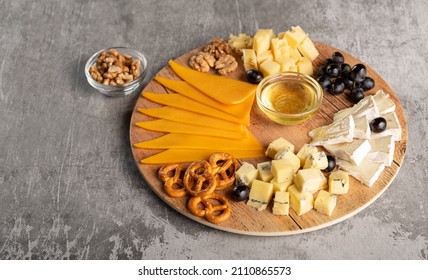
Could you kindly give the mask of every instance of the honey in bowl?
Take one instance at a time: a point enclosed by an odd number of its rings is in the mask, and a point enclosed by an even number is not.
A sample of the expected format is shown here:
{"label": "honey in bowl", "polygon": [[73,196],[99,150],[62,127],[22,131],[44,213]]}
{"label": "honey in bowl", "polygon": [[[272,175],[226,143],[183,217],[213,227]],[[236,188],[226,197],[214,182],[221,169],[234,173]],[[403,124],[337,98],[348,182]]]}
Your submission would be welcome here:
{"label": "honey in bowl", "polygon": [[284,72],[265,78],[259,85],[257,91],[257,101],[260,108],[269,118],[278,123],[289,125],[301,123],[316,113],[319,108],[322,101],[322,90],[318,83],[312,78],[306,75],[294,72]]}

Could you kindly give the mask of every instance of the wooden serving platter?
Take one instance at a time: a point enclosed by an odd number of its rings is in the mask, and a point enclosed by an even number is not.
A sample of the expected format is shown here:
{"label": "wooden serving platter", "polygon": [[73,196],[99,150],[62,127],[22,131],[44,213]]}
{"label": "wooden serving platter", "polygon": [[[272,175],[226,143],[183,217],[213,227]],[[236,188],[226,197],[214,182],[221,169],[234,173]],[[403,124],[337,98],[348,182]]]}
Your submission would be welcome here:
{"label": "wooden serving platter", "polygon": [[[171,198],[165,194],[162,184],[156,175],[160,165],[153,165],[141,164],[140,160],[161,151],[135,148],[133,144],[162,136],[163,133],[153,132],[135,126],[136,122],[154,119],[137,111],[137,108],[148,108],[161,106],[140,96],[136,103],[130,122],[130,139],[133,156],[138,169],[153,191],[167,204],[182,214],[198,222],[217,229],[240,234],[264,236],[273,236],[297,234],[315,230],[330,226],[340,222],[358,213],[376,200],[389,186],[398,172],[403,161],[406,150],[408,134],[404,111],[397,96],[386,82],[375,71],[365,64],[367,68],[367,75],[375,80],[375,87],[366,94],[373,94],[380,89],[389,94],[396,105],[396,112],[402,128],[402,140],[396,143],[394,161],[391,167],[386,167],[375,184],[369,188],[350,176],[351,182],[349,193],[345,195],[338,195],[336,207],[331,217],[321,214],[314,210],[299,216],[290,208],[290,216],[276,216],[271,213],[272,202],[266,210],[260,212],[242,202],[235,202],[232,197],[232,187],[223,192],[230,199],[232,210],[231,217],[223,223],[213,224],[190,213],[187,208],[188,197],[180,198]],[[314,116],[302,124],[293,126],[284,126],[270,121],[260,110],[254,102],[251,114],[251,123],[249,128],[265,147],[271,142],[279,137],[283,137],[295,145],[297,151],[306,143],[311,141],[308,132],[317,127],[330,124],[334,113],[344,108],[354,106],[347,98],[345,94],[334,96],[325,92],[321,110]],[[314,42],[321,55],[314,62],[315,69],[335,51],[339,51],[345,56],[345,62],[351,65],[362,62],[346,53],[321,43]],[[163,94],[172,93],[152,79],[143,90]],[[187,66],[190,57],[202,49],[198,47],[174,60],[183,65]],[[168,65],[156,74],[169,79],[179,79]],[[237,79],[245,80],[245,72],[240,61],[239,69],[228,76]],[[254,164],[269,160],[268,158],[247,159],[245,160]]]}

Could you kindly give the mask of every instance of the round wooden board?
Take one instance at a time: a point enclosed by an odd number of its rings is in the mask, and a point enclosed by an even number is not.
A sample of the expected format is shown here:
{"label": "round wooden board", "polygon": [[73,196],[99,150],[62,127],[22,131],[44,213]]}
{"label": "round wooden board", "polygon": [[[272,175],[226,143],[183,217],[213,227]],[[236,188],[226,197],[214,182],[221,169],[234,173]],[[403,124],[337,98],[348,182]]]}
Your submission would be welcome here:
{"label": "round wooden board", "polygon": [[[131,118],[130,129],[130,137],[131,147],[136,165],[150,187],[162,200],[182,214],[198,222],[217,229],[240,234],[264,236],[273,236],[297,234],[330,226],[346,219],[356,214],[375,201],[389,186],[398,172],[403,161],[406,149],[408,135],[405,115],[398,98],[393,92],[389,86],[377,73],[367,66],[367,75],[375,80],[376,86],[366,94],[374,94],[379,88],[389,94],[396,105],[396,112],[402,128],[402,140],[396,143],[394,161],[391,167],[386,167],[375,184],[369,188],[352,177],[349,194],[338,196],[336,207],[331,217],[321,214],[314,210],[299,216],[290,208],[290,216],[276,216],[271,213],[272,202],[266,210],[259,212],[243,203],[233,201],[231,188],[225,191],[225,195],[230,199],[232,210],[231,217],[225,222],[218,224],[213,224],[201,218],[192,215],[187,208],[188,198],[172,198],[166,195],[162,185],[157,176],[159,165],[140,164],[141,159],[161,151],[134,148],[133,144],[162,136],[163,133],[149,131],[135,126],[136,121],[144,121],[154,119],[138,112],[136,108],[145,108],[158,107],[159,105],[141,97],[137,101]],[[330,124],[334,113],[342,109],[354,105],[346,98],[346,94],[335,96],[325,93],[321,110],[313,117],[302,124],[294,126],[284,126],[274,123],[265,117],[254,102],[251,114],[251,124],[249,128],[265,147],[271,142],[279,137],[283,137],[295,145],[297,151],[306,143],[311,141],[308,132],[317,127]],[[345,56],[345,62],[351,65],[362,62],[346,53],[321,43],[314,42],[320,54],[314,62],[314,69],[317,69],[319,65],[335,51],[339,51]],[[152,79],[143,90],[163,94],[172,92]],[[157,75],[172,79],[179,79],[174,73],[169,66],[165,66]],[[179,57],[175,61],[186,66],[190,57],[202,48],[198,48]],[[239,68],[228,77],[245,80],[245,74],[241,61]],[[257,159],[245,160],[254,164],[269,160],[268,158],[259,158]]]}

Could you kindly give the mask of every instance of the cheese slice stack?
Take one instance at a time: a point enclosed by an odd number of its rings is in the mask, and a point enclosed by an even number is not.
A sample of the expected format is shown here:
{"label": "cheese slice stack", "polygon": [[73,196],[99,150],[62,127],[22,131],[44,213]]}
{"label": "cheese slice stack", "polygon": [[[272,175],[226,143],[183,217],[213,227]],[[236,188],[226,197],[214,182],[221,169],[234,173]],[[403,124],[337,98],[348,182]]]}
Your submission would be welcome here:
{"label": "cheese slice stack", "polygon": [[[341,110],[335,114],[333,123],[326,126],[317,128],[309,133],[313,140],[311,144],[317,146],[322,146],[331,154],[338,158],[337,162],[340,168],[346,171],[364,184],[370,187],[374,184],[386,166],[391,166],[393,159],[395,148],[395,141],[401,141],[401,127],[395,111],[395,103],[380,89],[376,94],[367,96],[358,103],[352,107]],[[387,127],[382,133],[375,133],[370,131],[369,122],[378,117],[382,117],[386,119],[387,123]]]}

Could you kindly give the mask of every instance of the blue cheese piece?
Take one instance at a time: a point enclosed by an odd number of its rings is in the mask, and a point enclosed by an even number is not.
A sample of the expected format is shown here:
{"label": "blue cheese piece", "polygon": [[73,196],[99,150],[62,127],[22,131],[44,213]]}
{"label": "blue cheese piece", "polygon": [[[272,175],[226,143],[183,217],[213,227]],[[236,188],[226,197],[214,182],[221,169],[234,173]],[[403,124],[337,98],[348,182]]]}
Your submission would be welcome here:
{"label": "blue cheese piece", "polygon": [[354,119],[359,118],[365,116],[368,120],[373,119],[379,116],[379,111],[376,103],[373,97],[374,96],[369,95],[362,99],[362,100],[352,107],[344,109],[338,112],[334,115],[333,120],[336,121],[343,119],[352,115]]}
{"label": "blue cheese piece", "polygon": [[314,206],[315,210],[316,210],[320,213],[330,216],[331,216],[336,205],[336,197],[335,195],[324,190],[321,190],[318,194],[316,200],[315,198]]}
{"label": "blue cheese piece", "polygon": [[335,194],[344,194],[348,193],[350,184],[349,181],[349,176],[347,172],[340,170],[336,170],[332,172],[331,172],[329,176],[328,181],[329,192]]}
{"label": "blue cheese piece", "polygon": [[392,135],[390,135],[383,137],[369,140],[371,146],[371,150],[367,153],[366,159],[371,161],[383,163],[387,166],[391,166],[393,160],[395,147],[395,143],[394,139]]}
{"label": "blue cheese piece", "polygon": [[349,143],[343,143],[332,145],[325,145],[324,148],[330,153],[336,157],[344,160],[349,161],[358,166],[366,156],[371,149],[371,146],[369,140],[363,139],[359,139]]}
{"label": "blue cheese piece", "polygon": [[289,193],[287,192],[276,191],[275,193],[274,200],[274,204],[272,209],[272,213],[275,215],[289,215],[289,205],[290,207],[289,198]]}
{"label": "blue cheese piece", "polygon": [[279,150],[277,154],[274,156],[275,160],[281,160],[289,165],[294,168],[294,169],[296,173],[300,166],[300,161],[298,157],[296,156],[292,150],[287,147],[286,147],[283,149]]}
{"label": "blue cheese piece", "polygon": [[328,166],[328,160],[326,154],[322,151],[311,154],[309,157],[307,157],[305,164],[303,168],[306,169],[310,168],[314,168],[322,170],[327,168]]}
{"label": "blue cheese piece", "polygon": [[265,162],[259,163],[257,165],[258,174],[258,176],[257,178],[265,182],[268,182],[273,179],[273,175],[271,171],[271,162],[269,161]]}
{"label": "blue cheese piece", "polygon": [[359,166],[357,166],[348,161],[337,159],[337,164],[339,167],[364,184],[369,187],[373,186],[373,185],[379,177],[385,167],[385,163],[379,163],[375,162],[365,159],[361,162]]}
{"label": "blue cheese piece", "polygon": [[293,153],[294,153],[294,145],[282,137],[275,140],[271,143],[269,145],[265,153],[266,155],[267,156],[273,159],[274,159],[276,154],[281,150],[283,150],[287,148]]}
{"label": "blue cheese piece", "polygon": [[319,151],[318,150],[317,147],[309,144],[304,144],[297,154],[295,155],[299,158],[300,162],[300,166],[303,167],[306,161],[306,158],[312,154],[313,154]]}
{"label": "blue cheese piece", "polygon": [[346,142],[350,142],[353,141],[355,124],[352,115],[345,118],[334,122],[332,124],[317,128],[309,132],[309,136],[312,137],[312,142],[311,144],[316,146],[329,145]]}
{"label": "blue cheese piece", "polygon": [[243,163],[239,169],[235,172],[235,184],[236,186],[240,186],[244,185],[250,187],[254,179],[256,179],[258,174],[258,170],[251,164],[247,162],[243,162]]}
{"label": "blue cheese piece", "polygon": [[298,169],[295,165],[294,167],[285,159],[281,159],[279,160],[273,160],[271,166],[271,171],[275,180],[278,182],[290,182],[293,180],[294,176]]}
{"label": "blue cheese piece", "polygon": [[290,195],[290,203],[291,207],[296,213],[296,214],[300,216],[306,213],[312,209],[313,209],[314,203],[314,199],[312,194],[307,192],[303,193],[298,190],[295,185],[293,185],[289,187],[288,191]]}
{"label": "blue cheese piece", "polygon": [[374,96],[373,97],[376,104],[378,108],[380,114],[384,114],[388,113],[396,111],[395,110],[395,104],[389,97],[389,95],[384,93],[383,90],[378,90]]}
{"label": "blue cheese piece", "polygon": [[280,191],[284,192],[287,191],[288,187],[292,185],[293,181],[293,179],[292,177],[290,181],[280,182],[276,181],[275,177],[274,179],[273,179],[269,182],[272,183],[274,187],[274,191]]}
{"label": "blue cheese piece", "polygon": [[294,179],[294,183],[297,189],[301,192],[305,192],[314,193],[318,191],[327,187],[327,179],[319,169],[315,169],[314,168],[310,169],[302,169],[298,171]]}
{"label": "blue cheese piece", "polygon": [[401,135],[402,131],[400,126],[399,121],[395,112],[389,112],[391,113],[382,114],[381,117],[382,117],[386,120],[387,124],[387,125],[386,129],[382,132],[378,133],[374,133],[374,131],[371,135],[371,139],[373,139],[380,138],[385,136],[392,135],[395,142],[396,141],[400,141],[401,139]]}
{"label": "blue cheese piece", "polygon": [[367,119],[365,116],[362,117],[354,119],[355,125],[354,134],[354,138],[367,139],[369,139],[371,134],[371,132],[368,120]]}
{"label": "blue cheese piece", "polygon": [[259,211],[265,210],[270,201],[272,197],[273,193],[273,185],[270,183],[261,181],[257,179],[253,181],[252,186],[250,190],[249,197],[247,204],[248,205],[255,208]]}

